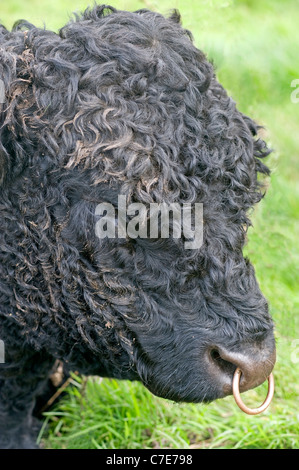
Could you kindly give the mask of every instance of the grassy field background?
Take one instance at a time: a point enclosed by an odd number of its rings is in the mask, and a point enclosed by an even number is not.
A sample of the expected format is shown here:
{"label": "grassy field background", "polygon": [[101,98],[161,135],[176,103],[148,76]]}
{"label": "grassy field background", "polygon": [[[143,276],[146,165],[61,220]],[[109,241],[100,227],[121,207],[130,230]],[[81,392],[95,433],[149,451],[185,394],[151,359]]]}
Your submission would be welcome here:
{"label": "grassy field background", "polygon": [[[240,110],[254,118],[265,127],[263,134],[274,150],[268,161],[272,171],[268,194],[253,214],[254,228],[249,230],[249,241],[246,252],[255,266],[260,285],[269,302],[276,327],[277,351],[278,356],[275,370],[276,390],[273,402],[268,410],[260,416],[247,416],[240,411],[231,397],[206,405],[179,405],[154,397],[141,384],[94,378],[74,377],[73,384],[67,390],[69,395],[55,410],[45,414],[45,423],[39,439],[45,448],[267,448],[283,449],[299,447],[299,403],[298,399],[299,353],[299,234],[299,103],[291,102],[292,81],[299,78],[298,48],[299,44],[299,0],[293,0],[235,0],[171,0],[149,1],[111,0],[111,5],[121,9],[132,10],[146,7],[167,14],[172,7],[180,10],[184,26],[193,32],[196,45],[205,52],[215,65],[217,76],[237,103]],[[72,12],[81,10],[89,6],[88,0],[10,0],[0,6],[0,21],[8,27],[22,17],[39,26],[45,26],[56,30],[64,24]],[[243,395],[248,406],[257,406],[265,396],[266,384]]]}

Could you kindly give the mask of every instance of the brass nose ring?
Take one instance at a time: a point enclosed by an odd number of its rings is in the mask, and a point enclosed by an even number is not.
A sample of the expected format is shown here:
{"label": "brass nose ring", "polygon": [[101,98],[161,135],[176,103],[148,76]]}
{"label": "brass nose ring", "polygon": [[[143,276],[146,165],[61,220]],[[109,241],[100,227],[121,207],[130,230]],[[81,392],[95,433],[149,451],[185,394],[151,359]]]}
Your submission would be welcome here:
{"label": "brass nose ring", "polygon": [[233,393],[234,398],[237,404],[242,411],[250,415],[255,415],[261,413],[267,409],[271,402],[274,394],[274,378],[272,372],[268,378],[268,392],[265,400],[260,407],[256,408],[250,408],[245,405],[241,398],[239,388],[240,380],[242,373],[241,369],[237,368],[234,374],[232,385]]}

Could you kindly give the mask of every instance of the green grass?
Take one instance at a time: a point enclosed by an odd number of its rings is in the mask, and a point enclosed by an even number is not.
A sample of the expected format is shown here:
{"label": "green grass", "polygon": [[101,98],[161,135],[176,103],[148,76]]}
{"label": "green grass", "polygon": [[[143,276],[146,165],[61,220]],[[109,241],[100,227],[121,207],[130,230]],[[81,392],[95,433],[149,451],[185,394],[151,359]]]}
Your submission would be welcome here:
{"label": "green grass", "polygon": [[[90,378],[86,383],[80,378],[74,378],[74,385],[68,389],[68,397],[62,402],[57,410],[46,413],[45,427],[49,426],[47,434],[46,444],[48,448],[91,449],[125,449],[168,448],[178,449],[191,448],[247,448],[290,449],[298,447],[298,405],[294,402],[299,391],[290,385],[298,379],[295,370],[290,371],[287,378],[281,368],[287,367],[288,359],[281,356],[276,378],[277,386],[275,401],[269,410],[259,417],[245,415],[236,406],[231,397],[208,405],[175,404],[154,396],[138,383],[121,382],[105,379],[100,382],[98,378]],[[262,401],[266,393],[266,384],[257,389],[246,393],[246,403],[253,408]],[[279,344],[284,350],[285,346],[280,340]]]}
{"label": "green grass", "polygon": [[[262,289],[269,301],[276,327],[277,349],[277,363],[275,369],[276,390],[274,399],[269,409],[261,416],[247,416],[239,410],[231,397],[206,405],[178,405],[155,397],[138,383],[121,382],[105,379],[100,382],[96,379],[74,378],[74,384],[68,388],[68,395],[55,409],[45,414],[45,424],[39,439],[45,448],[208,448],[266,448],[283,449],[299,447],[299,404],[298,400],[299,344],[293,341],[299,338],[299,254],[298,250],[299,216],[299,104],[290,103],[291,81],[299,76],[298,46],[299,42],[299,0],[266,0],[262,2],[257,0],[177,0],[110,1],[116,7],[131,10],[148,6],[164,13],[175,7],[180,9],[185,27],[192,30],[197,46],[205,51],[215,65],[218,78],[237,102],[239,109],[253,117],[265,127],[263,135],[275,151],[268,160],[273,171],[267,196],[258,206],[253,215],[254,228],[249,230],[249,241],[246,252],[255,266],[258,279]],[[40,1],[11,0],[0,7],[0,20],[9,27],[22,16],[40,26],[45,22],[47,26],[56,29],[63,25],[71,12],[85,8],[89,1],[64,0]],[[266,384],[243,395],[248,406],[256,406],[265,398]]]}

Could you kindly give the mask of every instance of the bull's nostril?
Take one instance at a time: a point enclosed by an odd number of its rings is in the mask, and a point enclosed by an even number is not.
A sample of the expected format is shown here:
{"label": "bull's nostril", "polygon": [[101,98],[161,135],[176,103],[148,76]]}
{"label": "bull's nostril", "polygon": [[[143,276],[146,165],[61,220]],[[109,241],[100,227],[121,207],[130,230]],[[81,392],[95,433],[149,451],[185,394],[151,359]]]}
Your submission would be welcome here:
{"label": "bull's nostril", "polygon": [[210,356],[214,364],[224,373],[230,376],[233,374],[236,368],[236,365],[235,365],[231,362],[227,360],[222,358],[220,351],[216,348],[212,348],[210,352]]}
{"label": "bull's nostril", "polygon": [[212,349],[210,352],[210,354],[213,360],[217,361],[217,360],[221,359],[221,357],[218,350],[216,349]]}

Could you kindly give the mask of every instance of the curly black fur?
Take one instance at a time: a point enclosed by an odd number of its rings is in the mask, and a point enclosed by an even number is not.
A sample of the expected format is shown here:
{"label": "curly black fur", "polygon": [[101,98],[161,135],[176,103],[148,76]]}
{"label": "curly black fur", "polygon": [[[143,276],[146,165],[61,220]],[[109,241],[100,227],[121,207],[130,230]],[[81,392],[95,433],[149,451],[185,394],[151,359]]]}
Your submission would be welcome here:
{"label": "curly black fur", "polygon": [[[268,312],[267,303],[259,289],[252,266],[242,253],[249,221],[248,211],[264,195],[257,173],[270,173],[261,160],[270,153],[265,143],[257,137],[258,125],[237,110],[234,102],[216,80],[212,66],[193,44],[191,33],[181,27],[179,14],[175,11],[170,18],[145,10],[129,13],[106,6],[97,6],[72,20],[56,34],[23,21],[17,23],[11,32],[0,26],[0,76],[4,83],[6,99],[0,118],[0,337],[5,343],[6,363],[0,365],[0,447],[34,447],[31,415],[36,397],[41,394],[56,359],[63,360],[71,369],[90,374],[142,381],[153,393],[178,401],[210,401],[224,394],[209,374],[203,358],[208,344],[218,344],[237,350],[247,342],[271,349],[273,324]],[[182,239],[98,239],[95,234],[95,207],[103,200],[117,205],[117,194],[126,194],[128,202],[202,202],[204,209],[204,242],[201,249],[186,250]]]}

